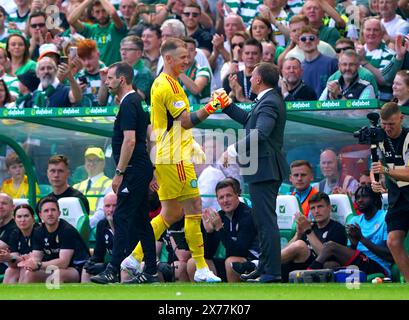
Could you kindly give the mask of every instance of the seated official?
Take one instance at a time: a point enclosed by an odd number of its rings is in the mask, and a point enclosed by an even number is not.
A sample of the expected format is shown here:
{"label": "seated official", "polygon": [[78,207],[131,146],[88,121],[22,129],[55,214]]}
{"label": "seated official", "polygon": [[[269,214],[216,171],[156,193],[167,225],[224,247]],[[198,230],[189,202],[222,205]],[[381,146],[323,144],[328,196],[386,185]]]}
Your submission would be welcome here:
{"label": "seated official", "polygon": [[81,277],[82,269],[89,256],[89,252],[87,247],[77,230],[67,222],[59,218],[61,213],[59,207],[56,197],[45,197],[40,200],[39,205],[40,217],[43,223],[40,229],[35,233],[33,241],[33,250],[31,255],[22,261],[18,263],[18,267],[23,267],[26,271],[24,275],[24,283],[45,282],[50,276],[50,269],[58,278],[54,280],[62,283],[75,282],[79,282]]}
{"label": "seated official", "polygon": [[322,269],[327,261],[334,261],[341,266],[347,266],[354,265],[367,274],[382,273],[387,277],[391,277],[391,266],[394,261],[390,251],[387,246],[387,229],[385,219],[386,212],[382,210],[382,203],[381,194],[373,191],[370,186],[365,185],[358,188],[355,194],[355,200],[362,215],[354,217],[347,226],[348,247],[332,241],[325,243],[321,252],[315,260],[310,266],[311,269]]}
{"label": "seated official", "polygon": [[14,208],[14,219],[17,227],[10,236],[9,247],[7,254],[0,254],[0,260],[8,263],[8,267],[5,273],[3,283],[11,284],[12,283],[24,283],[25,269],[17,266],[17,264],[27,258],[32,251],[33,240],[35,232],[38,232],[40,225],[35,222],[34,211],[30,205],[26,204],[20,204]]}
{"label": "seated official", "polygon": [[104,219],[99,221],[96,228],[96,245],[92,256],[85,264],[82,273],[81,282],[90,282],[90,275],[96,275],[104,271],[107,265],[106,260],[109,259],[112,254],[114,231],[113,217],[117,202],[117,197],[115,193],[111,192],[105,195],[103,200],[104,204],[103,206],[105,217]]}
{"label": "seated official", "polygon": [[[231,267],[236,263],[244,263],[249,261],[258,260],[259,252],[257,233],[251,213],[251,209],[245,204],[239,201],[239,197],[241,192],[239,180],[229,177],[220,181],[216,186],[216,197],[221,209],[218,213],[214,209],[204,210],[203,215],[203,224],[206,231],[206,238],[208,243],[211,242],[216,249],[221,241],[226,250],[226,257],[224,263],[227,281],[230,282],[236,282],[240,281],[239,274]],[[189,265],[193,266],[193,263],[188,262],[188,267],[189,274],[193,274],[193,270]]]}
{"label": "seated official", "polygon": [[312,196],[309,200],[310,209],[315,222],[313,222],[300,213],[296,217],[296,233],[289,243],[288,246],[281,250],[282,276],[283,282],[288,282],[288,276],[291,271],[307,269],[316,258],[322,251],[325,243],[329,241],[337,242],[342,245],[347,245],[347,239],[344,226],[337,222],[331,219],[331,203],[328,195],[322,192],[318,192]]}

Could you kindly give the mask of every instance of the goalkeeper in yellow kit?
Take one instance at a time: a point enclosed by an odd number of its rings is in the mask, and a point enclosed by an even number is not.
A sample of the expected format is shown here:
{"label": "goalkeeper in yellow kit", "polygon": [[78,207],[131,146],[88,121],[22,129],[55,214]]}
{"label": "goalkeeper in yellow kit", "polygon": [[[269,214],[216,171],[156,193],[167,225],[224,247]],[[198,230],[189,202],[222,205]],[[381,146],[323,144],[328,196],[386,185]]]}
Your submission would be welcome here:
{"label": "goalkeeper in yellow kit", "polygon": [[[179,75],[183,73],[188,64],[188,53],[185,42],[179,39],[172,38],[166,40],[161,47],[161,54],[164,60],[163,72],[155,80],[151,89],[151,122],[155,145],[155,179],[151,184],[152,189],[157,190],[161,204],[161,213],[151,221],[156,240],[158,239],[169,226],[178,221],[185,215],[185,234],[188,245],[196,264],[196,270],[194,278],[195,282],[218,282],[222,280],[209,270],[204,258],[204,252],[203,237],[200,229],[202,213],[201,200],[193,164],[191,161],[194,142],[191,129],[216,111],[218,107],[223,108],[229,105],[231,101],[223,90],[214,93],[211,101],[196,112],[190,112],[190,107],[186,94],[178,82]],[[143,258],[143,251],[139,242],[137,246],[133,251],[122,263],[121,268],[135,275],[126,283],[149,283],[149,277],[144,276],[141,266]]]}

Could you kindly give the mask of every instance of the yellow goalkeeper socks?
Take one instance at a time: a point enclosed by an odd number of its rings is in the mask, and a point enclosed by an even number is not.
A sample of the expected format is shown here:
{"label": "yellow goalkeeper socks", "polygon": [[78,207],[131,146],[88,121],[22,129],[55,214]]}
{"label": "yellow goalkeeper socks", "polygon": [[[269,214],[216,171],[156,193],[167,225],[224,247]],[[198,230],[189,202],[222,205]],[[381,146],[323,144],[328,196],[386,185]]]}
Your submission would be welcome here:
{"label": "yellow goalkeeper socks", "polygon": [[[158,240],[161,236],[169,227],[167,223],[160,214],[151,220],[151,223],[154,233],[155,240]],[[132,253],[132,256],[140,262],[142,262],[144,257],[144,254],[142,248],[141,242],[138,242],[137,246],[135,248]]]}
{"label": "yellow goalkeeper socks", "polygon": [[193,258],[195,260],[197,269],[208,267],[206,262],[204,258],[204,245],[203,236],[201,230],[201,214],[190,215],[186,214],[185,217],[185,237]]}

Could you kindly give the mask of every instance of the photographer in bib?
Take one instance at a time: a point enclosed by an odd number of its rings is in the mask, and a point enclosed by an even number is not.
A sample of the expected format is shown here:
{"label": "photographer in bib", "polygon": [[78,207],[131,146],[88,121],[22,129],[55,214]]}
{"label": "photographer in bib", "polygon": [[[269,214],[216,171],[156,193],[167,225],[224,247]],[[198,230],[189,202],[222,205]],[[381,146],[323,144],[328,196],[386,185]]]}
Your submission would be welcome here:
{"label": "photographer in bib", "polygon": [[[392,101],[383,105],[380,112],[381,122],[381,126],[384,132],[383,140],[378,143],[382,156],[381,162],[373,158],[371,170],[371,187],[376,192],[382,192],[382,186],[379,180],[379,175],[384,175],[388,192],[388,210],[385,218],[387,225],[387,229],[388,235],[387,244],[398,267],[407,282],[409,282],[409,258],[404,247],[404,241],[409,228],[409,167],[409,129],[402,127],[403,116],[398,105]],[[372,136],[380,137],[381,128],[377,127],[371,132]]]}

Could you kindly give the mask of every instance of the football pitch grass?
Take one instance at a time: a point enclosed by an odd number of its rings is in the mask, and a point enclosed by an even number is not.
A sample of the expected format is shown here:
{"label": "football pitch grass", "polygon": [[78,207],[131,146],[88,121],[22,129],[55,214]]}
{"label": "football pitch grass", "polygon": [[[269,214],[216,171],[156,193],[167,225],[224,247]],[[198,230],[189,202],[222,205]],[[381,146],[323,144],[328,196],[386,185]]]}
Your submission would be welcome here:
{"label": "football pitch grass", "polygon": [[129,285],[61,284],[59,289],[49,289],[43,284],[19,285],[0,285],[0,300],[7,300],[177,300],[306,300],[409,300],[409,286],[405,284],[391,283],[376,284],[368,283],[360,284],[358,288],[350,289],[344,284],[337,283],[315,284],[247,284],[243,283],[233,284],[224,283],[220,284],[173,283],[162,283],[149,285]]}

